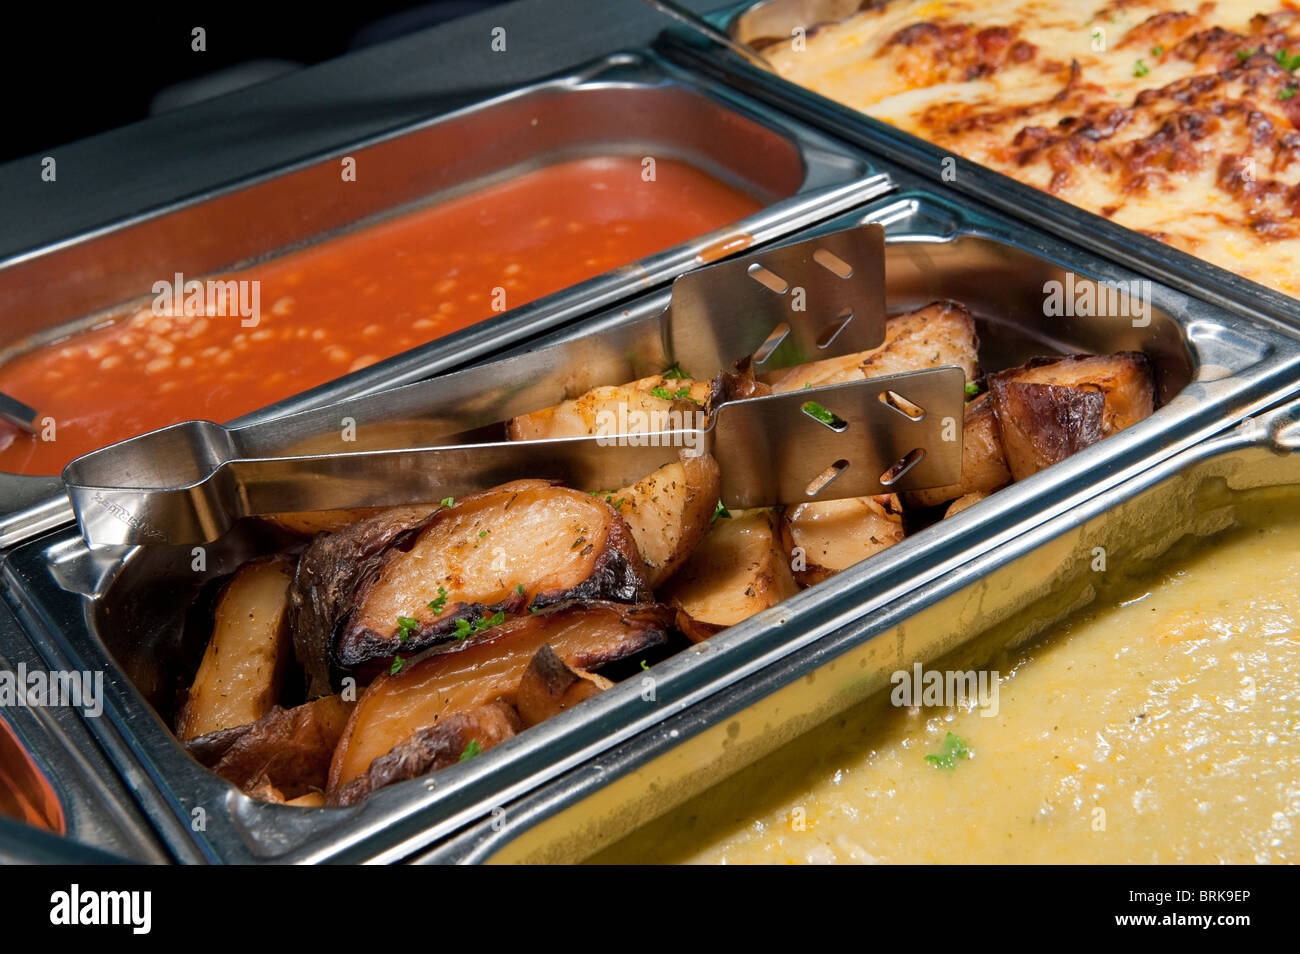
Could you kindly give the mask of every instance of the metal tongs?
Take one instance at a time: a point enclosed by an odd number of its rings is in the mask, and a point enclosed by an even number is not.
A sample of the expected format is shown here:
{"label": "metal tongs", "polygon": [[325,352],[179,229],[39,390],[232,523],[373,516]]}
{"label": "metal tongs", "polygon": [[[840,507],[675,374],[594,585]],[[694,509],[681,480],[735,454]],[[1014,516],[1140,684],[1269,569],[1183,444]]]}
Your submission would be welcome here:
{"label": "metal tongs", "polygon": [[748,355],[757,373],[878,347],[884,340],[884,231],[867,224],[702,268],[676,279],[666,310],[601,331],[555,337],[536,349],[432,379],[270,421],[230,428],[199,420],[178,424],[97,451],[71,462],[62,475],[83,533],[89,545],[182,544],[216,540],[243,516],[435,502],[522,477],[552,478],[579,489],[605,492],[630,484],[683,453],[712,452],[723,466],[723,504],[738,508],[916,489],[953,483],[959,478],[964,376],[959,368],[939,368],[720,404],[709,421],[682,421],[658,430],[536,441],[482,441],[481,428],[561,402],[597,386],[644,377],[673,366],[702,380]]}

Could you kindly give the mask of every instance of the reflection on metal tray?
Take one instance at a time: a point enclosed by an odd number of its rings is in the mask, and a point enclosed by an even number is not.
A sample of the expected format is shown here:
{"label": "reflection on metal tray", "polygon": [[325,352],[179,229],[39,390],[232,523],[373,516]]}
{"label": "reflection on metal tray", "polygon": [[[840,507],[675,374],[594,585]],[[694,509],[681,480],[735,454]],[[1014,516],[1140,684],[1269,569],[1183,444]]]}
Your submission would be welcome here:
{"label": "reflection on metal tray", "polygon": [[1094,598],[1096,548],[1104,547],[1109,566],[1155,561],[1184,537],[1214,535],[1236,524],[1236,508],[1279,488],[1300,489],[1300,402],[1292,401],[1166,460],[1043,524],[1027,519],[1012,540],[899,599],[869,617],[850,620],[832,634],[789,655],[722,694],[715,695],[568,774],[417,858],[427,863],[507,862],[552,863],[584,859],[723,779],[890,686],[891,673],[945,657],[957,669],[980,664],[1003,646],[1021,645]]}
{"label": "reflection on metal tray", "polygon": [[[86,666],[109,671],[108,717],[91,726],[120,768],[145,778],[136,793],[160,826],[204,809],[207,830],[191,834],[206,856],[227,861],[397,860],[437,841],[590,758],[857,620],[870,620],[915,588],[943,576],[1034,524],[1050,518],[1274,401],[1300,377],[1300,340],[1265,321],[1231,320],[1195,299],[1156,285],[1151,290],[1149,315],[1135,322],[1131,317],[1063,318],[1044,315],[1045,282],[1131,281],[1136,276],[997,215],[964,208],[948,198],[918,189],[817,227],[829,231],[867,220],[885,224],[887,301],[895,312],[942,298],[960,299],[975,314],[987,370],[1010,366],[1048,350],[1145,351],[1156,373],[1161,408],[1150,418],[940,523],[746,621],[653,667],[654,693],[647,699],[638,680],[631,680],[460,765],[379,791],[363,805],[345,809],[299,809],[254,802],[186,756],[158,712],[171,713],[176,685],[192,676],[199,646],[185,620],[205,585],[282,541],[250,526],[208,549],[205,573],[192,572],[190,548],[138,547],[123,559],[87,550],[75,531],[64,531],[14,550],[2,565],[2,584],[35,641]],[[592,339],[665,308],[666,291],[570,326],[552,337]],[[625,355],[622,375],[613,355],[608,369],[613,379],[631,380],[634,356]]]}
{"label": "reflection on metal tray", "polygon": [[[905,165],[932,182],[995,207],[1054,234],[1066,236],[1088,250],[1125,262],[1169,286],[1196,295],[1220,307],[1243,309],[1300,324],[1300,303],[1284,294],[1244,278],[974,162],[955,156],[919,137],[818,94],[751,63],[699,33],[675,24],[662,35],[657,46],[672,58],[702,74],[724,82],[791,115],[798,116],[872,152]],[[726,5],[704,18],[711,24],[728,31],[733,38],[762,48],[767,40],[788,39],[796,26],[811,32],[819,26],[843,21],[865,5],[854,0],[766,0]]]}
{"label": "reflection on metal tray", "polygon": [[[69,863],[102,863],[109,860],[164,861],[169,857],[88,732],[81,713],[53,701],[89,702],[92,715],[99,695],[94,683],[79,683],[74,693],[71,687],[74,674],[65,666],[43,660],[22,632],[9,608],[0,602],[0,669],[10,690],[25,689],[26,705],[8,697],[0,713],[0,817],[11,822],[0,836],[0,863],[37,861]],[[196,850],[174,837],[180,858],[198,858]],[[50,686],[63,686],[68,697],[51,698]],[[50,672],[66,674],[62,682],[50,679]]]}
{"label": "reflection on metal tray", "polygon": [[[891,184],[853,151],[797,122],[766,115],[720,85],[698,80],[652,55],[618,54],[586,68],[272,174],[256,178],[0,263],[0,296],[6,304],[1,357],[91,326],[145,294],[161,274],[199,276],[266,258],[344,231],[479,188],[555,161],[594,155],[662,156],[681,159],[762,199],[765,207],[747,218],[244,416],[241,423],[263,420],[427,377],[553,329],[582,314],[644,292],[698,265],[789,233],[887,192]],[[0,549],[72,519],[59,479],[0,473]],[[369,172],[347,202],[332,188],[328,204],[317,199],[337,179],[340,155],[351,156]]]}

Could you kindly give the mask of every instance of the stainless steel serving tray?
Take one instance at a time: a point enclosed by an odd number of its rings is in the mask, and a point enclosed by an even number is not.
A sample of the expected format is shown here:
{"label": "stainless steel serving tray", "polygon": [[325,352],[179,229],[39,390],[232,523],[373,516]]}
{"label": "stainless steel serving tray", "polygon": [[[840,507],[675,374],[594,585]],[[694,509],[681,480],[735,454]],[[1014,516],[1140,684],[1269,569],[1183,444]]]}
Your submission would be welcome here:
{"label": "stainless steel serving tray", "polygon": [[[7,705],[0,708],[0,731],[11,735],[4,745],[17,744],[30,760],[30,771],[44,780],[61,816],[63,832],[47,832],[7,818],[0,834],[0,863],[24,862],[99,863],[118,861],[163,862],[171,857],[86,728],[84,715],[67,707],[47,705]],[[36,652],[7,606],[0,604],[0,670],[12,673],[48,672],[53,668]],[[178,840],[181,858],[194,857],[193,847]]]}
{"label": "stainless steel serving tray", "polygon": [[1000,650],[1028,641],[1095,599],[1095,548],[1104,547],[1109,566],[1148,565],[1184,537],[1214,535],[1236,524],[1235,508],[1280,487],[1300,491],[1300,401],[1291,401],[1179,454],[1045,522],[1024,519],[1010,541],[893,601],[878,613],[848,623],[818,642],[803,646],[744,681],[613,749],[415,859],[428,863],[514,862],[549,863],[580,860],[887,687],[893,672],[945,657],[944,667],[982,666]]}
{"label": "stainless steel serving tray", "polygon": [[[895,311],[946,296],[964,301],[978,316],[986,363],[995,369],[1056,348],[1090,350],[1141,348],[1153,360],[1164,405],[1153,417],[935,527],[651,669],[653,694],[636,678],[462,765],[380,791],[364,805],[346,809],[296,809],[254,802],[188,758],[147,699],[166,705],[169,688],[192,675],[199,647],[183,639],[187,609],[202,587],[276,541],[252,533],[228,535],[224,546],[208,548],[206,572],[195,574],[190,549],[143,548],[119,556],[89,551],[69,529],[23,545],[0,563],[0,585],[36,643],[55,656],[109,672],[109,717],[90,726],[123,772],[135,773],[138,799],[160,827],[184,826],[196,808],[204,810],[206,831],[188,832],[206,858],[227,861],[398,860],[445,837],[532,789],[797,650],[889,607],[904,594],[973,559],[1034,524],[1056,515],[1245,416],[1300,380],[1300,339],[1277,324],[1225,317],[1203,302],[1157,285],[1152,288],[1150,323],[1136,328],[1129,318],[1063,319],[1043,316],[1043,284],[1073,271],[1080,281],[1134,279],[1130,273],[1007,219],[919,188],[878,202],[812,231],[877,220],[887,226],[887,297]],[[575,324],[552,337],[595,336],[666,304],[668,292],[661,292]]]}
{"label": "stainless steel serving tray", "polygon": [[[674,26],[663,33],[656,47],[702,75],[721,80],[759,100],[804,119],[878,155],[887,156],[946,188],[970,196],[1095,252],[1117,259],[1165,284],[1196,295],[1220,307],[1240,309],[1300,324],[1300,301],[1141,234],[972,161],[957,157],[925,140],[784,79],[682,26]],[[835,23],[844,20],[866,5],[855,0],[765,0],[725,5],[704,18],[740,41],[788,37],[793,26]],[[955,175],[944,175],[955,159]]]}
{"label": "stainless steel serving tray", "polygon": [[[584,314],[666,283],[678,274],[747,246],[764,243],[885,193],[891,186],[859,153],[798,122],[772,116],[720,84],[697,79],[652,54],[614,54],[584,68],[454,112],[205,194],[185,197],[170,206],[0,262],[0,301],[4,301],[0,359],[93,325],[146,297],[155,280],[179,272],[195,277],[248,264],[562,160],[590,155],[651,155],[683,159],[759,197],[764,205],[756,214],[247,415],[241,423],[278,416],[430,376],[543,333]],[[72,519],[58,478],[0,474],[0,549]],[[353,156],[364,174],[342,192],[337,186],[340,156]]]}

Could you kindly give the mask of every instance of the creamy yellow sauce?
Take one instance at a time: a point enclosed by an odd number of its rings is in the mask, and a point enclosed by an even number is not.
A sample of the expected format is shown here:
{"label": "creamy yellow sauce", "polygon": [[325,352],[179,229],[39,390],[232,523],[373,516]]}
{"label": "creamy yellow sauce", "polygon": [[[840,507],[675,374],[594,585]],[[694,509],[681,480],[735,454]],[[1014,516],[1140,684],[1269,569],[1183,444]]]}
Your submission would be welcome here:
{"label": "creamy yellow sauce", "polygon": [[[884,693],[760,761],[595,856],[601,862],[791,863],[875,862],[896,863],[1278,863],[1298,860],[1296,827],[1300,822],[1300,500],[1258,507],[1242,527],[1210,540],[1188,541],[1148,573],[1102,583],[1105,596],[1035,642],[991,664],[1001,672],[995,717],[976,708],[895,708]],[[971,752],[946,769],[929,764],[924,756],[940,752],[949,731],[965,741]]]}
{"label": "creamy yellow sauce", "polygon": [[[1055,98],[1071,79],[1071,64],[1077,64],[1082,97],[1094,110],[1134,105],[1140,93],[1194,77],[1219,73],[1218,58],[1209,56],[1196,64],[1174,52],[1185,33],[1224,29],[1240,36],[1244,46],[1266,42],[1251,32],[1254,14],[1286,10],[1286,3],[1231,0],[1203,3],[1162,0],[1081,3],[1070,0],[892,0],[835,24],[829,24],[764,51],[780,75],[819,93],[1133,228],[1153,235],[1216,264],[1292,295],[1300,295],[1300,238],[1254,230],[1251,219],[1266,208],[1289,220],[1286,205],[1237,203],[1218,180],[1220,159],[1228,153],[1254,155],[1248,136],[1228,119],[1215,134],[1188,146],[1184,157],[1199,155],[1199,161],[1161,173],[1161,183],[1148,189],[1128,189],[1116,168],[1022,160],[1014,137],[1027,126],[1056,131],[1061,119],[1080,115],[1079,101],[1057,105]],[[923,23],[1014,28],[1017,38],[1035,46],[1034,56],[1023,62],[1009,62],[987,76],[938,78],[929,74],[929,52],[908,50],[891,41],[901,29]],[[1293,131],[1286,114],[1290,95],[1271,86],[1251,91],[1234,82],[1222,95],[1243,102],[1284,134]],[[1250,174],[1275,182],[1282,192],[1300,183],[1300,164],[1262,147]],[[1140,112],[1108,142],[1132,142],[1156,133],[1177,105],[1163,101],[1150,112]],[[932,112],[963,102],[989,122],[970,128],[947,124]],[[1300,22],[1277,27],[1293,38],[1272,44],[1295,52],[1300,41]],[[1007,107],[1031,107],[1023,116],[1005,112]]]}

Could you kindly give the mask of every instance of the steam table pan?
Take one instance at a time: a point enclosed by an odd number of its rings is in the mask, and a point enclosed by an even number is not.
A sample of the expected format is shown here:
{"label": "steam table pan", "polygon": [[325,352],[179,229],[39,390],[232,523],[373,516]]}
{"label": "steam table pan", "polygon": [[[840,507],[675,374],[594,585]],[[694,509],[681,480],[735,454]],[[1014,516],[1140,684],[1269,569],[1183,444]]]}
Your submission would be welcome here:
{"label": "steam table pan", "polygon": [[[700,80],[652,54],[614,54],[577,70],[269,174],[252,176],[216,192],[180,199],[173,205],[0,262],[0,299],[5,303],[0,361],[148,304],[154,283],[178,273],[195,278],[249,264],[484,187],[556,161],[608,155],[681,159],[758,198],[763,207],[745,218],[246,415],[239,424],[268,419],[424,378],[526,340],[599,308],[646,292],[699,265],[785,235],[885,193],[891,183],[857,152],[797,122],[775,116],[719,84]],[[58,478],[0,473],[0,550],[72,519]],[[356,159],[359,178],[343,191],[338,187],[342,155]]]}
{"label": "steam table pan", "polygon": [[[1051,350],[1143,350],[1153,363],[1161,407],[1153,416],[947,520],[915,534],[879,555],[651,668],[652,694],[633,679],[460,765],[378,791],[364,804],[343,809],[300,809],[252,801],[187,756],[149,701],[169,701],[171,688],[192,675],[196,647],[183,643],[188,608],[205,589],[245,560],[282,542],[261,531],[232,532],[208,549],[206,571],[194,573],[190,548],[144,547],[126,552],[89,551],[76,533],[66,529],[19,547],[0,564],[0,585],[41,652],[68,665],[107,671],[108,713],[90,727],[120,771],[140,780],[133,788],[147,814],[171,839],[178,828],[205,859],[233,862],[397,861],[409,857],[693,704],[725,697],[733,684],[847,627],[859,628],[895,611],[909,592],[934,582],[1033,526],[1052,519],[1272,403],[1300,383],[1300,340],[1283,325],[1263,319],[1232,319],[1207,304],[1160,285],[1151,286],[1146,317],[1061,318],[1044,315],[1044,287],[1049,281],[1134,281],[1140,277],[992,212],[917,187],[826,223],[811,232],[876,221],[886,226],[886,293],[891,312],[947,297],[964,302],[976,316],[985,370],[998,370]],[[600,339],[601,334],[664,309],[669,293],[661,292],[574,323],[551,337]],[[207,820],[203,831],[191,830],[196,810]],[[617,378],[617,356],[608,356],[611,377]]]}
{"label": "steam table pan", "polygon": [[[1101,255],[1112,257],[1170,286],[1196,295],[1222,307],[1237,307],[1300,324],[1300,304],[1293,298],[1233,273],[965,158],[953,156],[945,149],[785,79],[705,37],[702,32],[675,25],[662,33],[657,48],[701,75],[720,80],[792,116],[797,116],[869,151],[904,165],[929,181],[982,202]],[[811,34],[820,25],[843,21],[868,5],[855,0],[763,0],[757,3],[721,4],[704,19],[742,43],[790,36],[795,27],[802,26]]]}
{"label": "steam table pan", "polygon": [[[1300,402],[1291,399],[1116,484],[1044,522],[1030,516],[1008,518],[1011,539],[863,617],[843,620],[835,630],[772,663],[722,694],[716,694],[498,811],[496,815],[411,860],[427,863],[556,863],[582,860],[704,790],[890,686],[892,673],[945,658],[959,669],[995,657],[1000,649],[1018,647],[1097,597],[1096,552],[1103,547],[1109,567],[1158,565],[1173,545],[1188,537],[1211,537],[1238,524],[1237,508],[1286,488],[1300,492]],[[969,513],[951,519],[965,523]]]}

